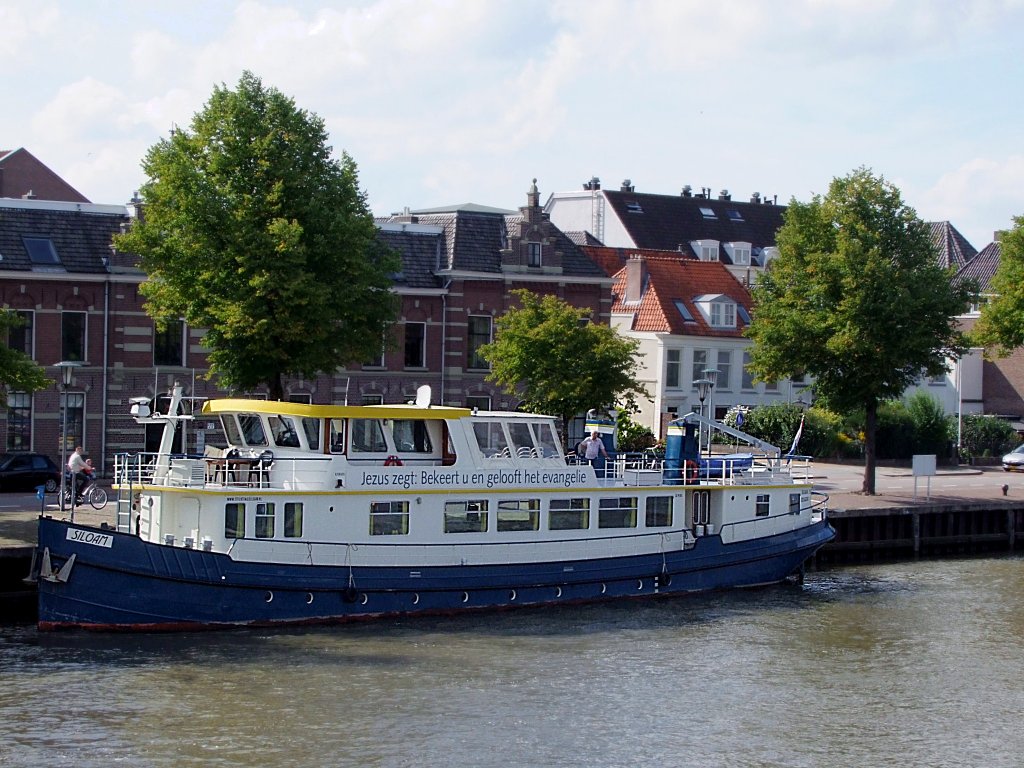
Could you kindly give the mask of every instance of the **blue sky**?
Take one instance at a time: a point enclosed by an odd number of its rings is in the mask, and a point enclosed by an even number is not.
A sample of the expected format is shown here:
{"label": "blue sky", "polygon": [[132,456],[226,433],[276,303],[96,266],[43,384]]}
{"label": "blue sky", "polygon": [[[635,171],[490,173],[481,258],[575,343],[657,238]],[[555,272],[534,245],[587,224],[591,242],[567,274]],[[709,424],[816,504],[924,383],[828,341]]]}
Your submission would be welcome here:
{"label": "blue sky", "polygon": [[201,109],[216,83],[233,86],[246,68],[325,120],[333,146],[354,156],[371,209],[378,214],[464,202],[511,208],[523,205],[532,177],[543,194],[576,189],[593,175],[613,189],[628,177],[638,191],[675,194],[686,184],[747,199],[754,191],[784,202],[826,192],[830,180],[865,165],[901,188],[905,200],[926,220],[950,220],[979,250],[1024,211],[1024,45],[1024,0],[779,0],[775,3],[673,0],[427,0],[178,2],[0,1],[0,59],[4,74],[0,148],[25,147],[96,203],[124,203],[143,180],[140,162],[147,148]]}

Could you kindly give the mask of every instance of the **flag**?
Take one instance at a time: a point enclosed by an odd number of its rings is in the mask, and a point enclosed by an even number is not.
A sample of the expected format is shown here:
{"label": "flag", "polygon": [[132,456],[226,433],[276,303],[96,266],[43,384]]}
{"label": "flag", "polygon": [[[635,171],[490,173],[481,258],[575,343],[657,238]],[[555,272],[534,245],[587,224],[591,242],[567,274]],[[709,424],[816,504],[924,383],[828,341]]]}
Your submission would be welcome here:
{"label": "flag", "polygon": [[795,455],[799,442],[801,438],[804,425],[804,415],[802,414],[800,423],[792,444],[791,447],[786,455],[791,456]]}

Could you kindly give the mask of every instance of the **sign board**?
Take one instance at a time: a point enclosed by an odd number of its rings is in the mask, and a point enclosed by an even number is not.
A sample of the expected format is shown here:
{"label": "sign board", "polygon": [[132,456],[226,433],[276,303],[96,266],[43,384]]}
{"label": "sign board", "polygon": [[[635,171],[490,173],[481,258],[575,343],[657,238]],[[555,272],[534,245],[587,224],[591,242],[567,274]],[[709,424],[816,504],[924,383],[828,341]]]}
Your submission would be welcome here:
{"label": "sign board", "polygon": [[914,455],[912,459],[912,472],[914,477],[925,476],[934,476],[936,473],[936,455]]}

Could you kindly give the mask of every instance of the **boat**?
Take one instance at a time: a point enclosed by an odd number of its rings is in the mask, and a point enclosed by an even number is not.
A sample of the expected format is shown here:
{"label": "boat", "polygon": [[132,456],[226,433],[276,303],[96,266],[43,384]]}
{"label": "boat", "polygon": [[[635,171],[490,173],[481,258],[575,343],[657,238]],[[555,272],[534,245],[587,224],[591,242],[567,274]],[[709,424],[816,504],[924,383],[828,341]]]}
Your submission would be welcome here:
{"label": "boat", "polygon": [[[561,448],[554,417],[517,412],[481,411],[431,404],[429,388],[421,388],[414,403],[387,405],[319,405],[251,399],[213,399],[192,407],[176,385],[168,398],[135,398],[131,407],[136,423],[163,427],[158,451],[115,456],[116,519],[95,526],[41,515],[34,571],[38,585],[38,628],[154,631],[328,623],[419,614],[437,614],[657,596],[776,583],[802,574],[805,562],[835,534],[827,520],[827,496],[813,490],[810,460],[783,456],[779,449],[695,413],[671,422],[664,457],[616,452],[613,422],[599,425],[610,456],[604,467],[593,466]],[[174,452],[184,431],[198,418],[217,423],[227,445],[191,453]],[[752,443],[757,453],[708,462],[703,439],[713,428]],[[194,428],[193,439],[214,431]]]}

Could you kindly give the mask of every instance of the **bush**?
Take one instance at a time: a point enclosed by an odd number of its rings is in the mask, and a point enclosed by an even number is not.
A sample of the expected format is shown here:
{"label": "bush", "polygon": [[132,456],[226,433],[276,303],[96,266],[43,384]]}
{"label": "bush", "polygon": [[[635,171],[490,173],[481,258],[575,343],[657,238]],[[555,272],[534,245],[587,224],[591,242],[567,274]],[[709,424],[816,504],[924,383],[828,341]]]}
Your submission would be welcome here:
{"label": "bush", "polygon": [[619,452],[638,452],[655,445],[656,441],[654,435],[650,429],[635,422],[625,413],[621,413],[618,419],[616,445]]}
{"label": "bush", "polygon": [[969,459],[992,456],[1000,456],[1012,449],[1019,441],[1017,433],[1007,421],[991,416],[968,414],[961,418],[961,457]]}
{"label": "bush", "polygon": [[913,422],[914,431],[913,454],[933,454],[944,457],[949,455],[951,435],[950,430],[950,422],[938,400],[925,392],[918,391],[908,399],[907,408]]}
{"label": "bush", "polygon": [[[804,418],[804,427],[796,454],[823,457],[832,457],[844,454],[840,432],[842,424],[841,417],[824,409],[812,408],[805,413],[798,404],[773,404],[760,406],[746,412],[741,430],[778,447],[785,453],[791,448],[802,417]],[[731,411],[725,422],[735,427],[735,414]]]}

